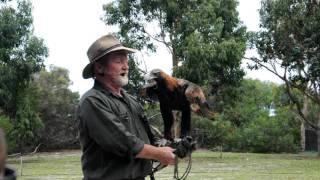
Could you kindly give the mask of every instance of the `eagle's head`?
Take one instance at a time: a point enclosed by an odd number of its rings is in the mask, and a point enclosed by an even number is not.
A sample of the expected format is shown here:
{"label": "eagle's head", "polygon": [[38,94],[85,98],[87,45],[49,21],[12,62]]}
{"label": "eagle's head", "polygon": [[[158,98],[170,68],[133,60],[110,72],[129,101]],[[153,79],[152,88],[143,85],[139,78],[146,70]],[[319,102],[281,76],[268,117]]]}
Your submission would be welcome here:
{"label": "eagle's head", "polygon": [[153,70],[149,72],[149,73],[144,76],[144,80],[145,80],[147,84],[146,83],[145,87],[152,87],[156,88],[159,81],[161,81],[162,77],[163,71],[159,69],[153,69]]}
{"label": "eagle's head", "polygon": [[165,74],[162,70],[158,69],[153,69],[153,70],[144,76],[144,78],[147,82],[148,83],[155,83],[159,80],[162,79],[162,74]]}
{"label": "eagle's head", "polygon": [[146,83],[140,90],[139,95],[140,93],[140,96],[145,98],[148,97],[154,100],[155,99],[154,96],[154,92],[158,87],[157,81],[161,78],[161,75],[160,75],[162,71],[159,69],[154,69],[148,73],[144,76],[144,79]]}
{"label": "eagle's head", "polygon": [[179,84],[177,79],[167,74],[163,71],[159,69],[153,69],[153,70],[148,73],[148,74],[144,76],[145,81],[147,82],[146,86],[151,87],[152,87],[155,89],[159,88],[158,87],[162,89],[166,89],[172,91],[179,86]]}

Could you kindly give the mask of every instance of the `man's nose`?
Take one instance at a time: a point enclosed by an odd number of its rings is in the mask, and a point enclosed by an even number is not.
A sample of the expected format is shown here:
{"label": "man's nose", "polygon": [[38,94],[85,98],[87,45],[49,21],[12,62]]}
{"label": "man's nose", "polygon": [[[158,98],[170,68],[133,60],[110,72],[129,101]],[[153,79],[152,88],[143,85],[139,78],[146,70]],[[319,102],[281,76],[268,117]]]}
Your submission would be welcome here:
{"label": "man's nose", "polygon": [[128,62],[124,62],[123,65],[123,69],[129,70],[127,69],[129,69],[129,65]]}

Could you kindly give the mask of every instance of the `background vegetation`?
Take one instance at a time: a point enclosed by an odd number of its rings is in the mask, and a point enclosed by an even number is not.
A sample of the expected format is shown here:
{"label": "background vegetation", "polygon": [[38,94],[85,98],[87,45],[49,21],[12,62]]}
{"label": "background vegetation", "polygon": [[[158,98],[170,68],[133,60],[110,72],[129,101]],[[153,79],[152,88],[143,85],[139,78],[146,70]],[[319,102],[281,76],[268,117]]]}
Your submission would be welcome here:
{"label": "background vegetation", "polygon": [[[304,139],[300,134],[300,124],[318,133],[318,151],[320,152],[319,80],[320,75],[318,18],[320,14],[318,1],[263,0],[260,12],[261,20],[261,32],[247,32],[246,28],[239,20],[236,0],[171,1],[117,0],[104,6],[105,14],[103,21],[110,26],[118,26],[120,30],[116,35],[127,45],[142,51],[156,52],[157,43],[163,43],[172,53],[173,75],[189,80],[202,86],[209,102],[216,114],[214,118],[210,119],[193,115],[192,122],[193,134],[200,147],[212,149],[220,146],[225,151],[258,152],[297,152],[301,150],[300,141]],[[71,82],[66,69],[54,66],[45,68],[43,63],[48,55],[48,49],[41,38],[33,35],[33,26],[31,2],[27,0],[16,0],[17,7],[5,1],[0,1],[0,125],[7,134],[10,152],[29,152],[40,146],[41,151],[57,150],[67,148],[79,148],[77,137],[77,123],[73,117],[79,98],[79,94],[68,89]],[[252,62],[250,69],[265,68],[276,74],[285,82],[281,85],[244,78],[244,70],[240,67],[246,48],[253,47],[257,49],[260,57],[248,57]],[[135,59],[130,64],[130,83],[127,89],[135,95],[143,83],[143,71],[139,69],[139,61]],[[162,121],[159,112],[158,105],[142,101],[151,122],[161,128]],[[148,23],[159,27],[158,31],[152,33],[148,27]],[[282,68],[282,72],[272,68]]]}

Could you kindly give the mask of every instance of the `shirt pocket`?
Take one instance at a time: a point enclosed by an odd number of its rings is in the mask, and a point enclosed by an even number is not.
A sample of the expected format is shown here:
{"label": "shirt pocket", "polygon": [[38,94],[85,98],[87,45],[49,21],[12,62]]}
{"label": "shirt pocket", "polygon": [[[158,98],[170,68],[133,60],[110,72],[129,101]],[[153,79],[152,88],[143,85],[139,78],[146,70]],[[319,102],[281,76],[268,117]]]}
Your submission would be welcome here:
{"label": "shirt pocket", "polygon": [[119,116],[120,121],[122,122],[125,127],[131,129],[130,126],[131,128],[131,118],[127,112],[123,113],[120,113]]}

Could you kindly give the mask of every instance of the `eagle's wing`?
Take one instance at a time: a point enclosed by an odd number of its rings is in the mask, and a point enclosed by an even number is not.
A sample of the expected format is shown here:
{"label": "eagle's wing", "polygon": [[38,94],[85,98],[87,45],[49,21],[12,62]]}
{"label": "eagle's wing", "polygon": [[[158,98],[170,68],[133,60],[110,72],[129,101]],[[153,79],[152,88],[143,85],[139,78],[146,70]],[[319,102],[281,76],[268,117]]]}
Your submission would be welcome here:
{"label": "eagle's wing", "polygon": [[205,96],[203,91],[200,86],[197,85],[193,83],[183,79],[178,79],[178,85],[185,88],[185,95],[190,104],[191,108],[192,111],[198,114],[205,116],[212,116],[213,113],[211,112]]}
{"label": "eagle's wing", "polygon": [[185,95],[188,101],[192,104],[196,104],[205,103],[206,101],[205,95],[204,94],[200,86],[197,85],[193,83],[183,79],[178,79],[178,82],[179,86],[186,88],[185,91]]}

